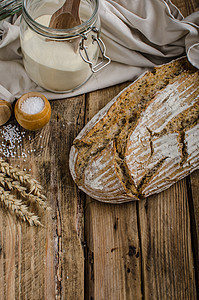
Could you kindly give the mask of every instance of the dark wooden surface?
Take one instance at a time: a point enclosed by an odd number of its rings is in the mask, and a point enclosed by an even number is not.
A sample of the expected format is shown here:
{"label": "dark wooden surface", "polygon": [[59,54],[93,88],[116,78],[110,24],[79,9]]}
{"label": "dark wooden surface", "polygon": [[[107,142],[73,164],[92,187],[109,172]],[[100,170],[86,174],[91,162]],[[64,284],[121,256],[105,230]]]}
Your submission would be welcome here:
{"label": "dark wooden surface", "polygon": [[[14,158],[9,158],[8,161],[19,168],[28,170],[44,187],[51,211],[47,213],[38,212],[45,227],[30,227],[25,223],[19,221],[5,209],[1,208],[0,213],[0,300],[26,299],[30,300],[73,299],[104,300],[131,299],[178,300],[197,299],[198,275],[199,198],[199,172],[197,171],[179,182],[166,191],[142,201],[118,205],[105,204],[96,201],[87,196],[76,187],[70,175],[68,163],[70,148],[75,137],[88,120],[123,88],[127,83],[69,99],[52,101],[52,116],[49,124],[38,132],[28,132],[18,128],[25,134]],[[185,16],[199,8],[198,0],[177,0],[173,1]],[[10,123],[17,126],[16,122],[13,118]],[[22,152],[26,153],[27,157],[22,158]]]}

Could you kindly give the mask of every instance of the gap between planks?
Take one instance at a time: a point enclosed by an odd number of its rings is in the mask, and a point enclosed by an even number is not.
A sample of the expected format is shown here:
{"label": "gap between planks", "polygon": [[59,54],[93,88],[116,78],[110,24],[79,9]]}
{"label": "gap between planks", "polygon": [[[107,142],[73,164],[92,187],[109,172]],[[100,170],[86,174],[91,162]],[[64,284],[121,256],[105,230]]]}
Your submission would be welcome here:
{"label": "gap between planks", "polygon": [[[155,299],[161,295],[162,299],[174,299],[173,297],[180,299],[195,299],[196,295],[193,265],[193,256],[190,239],[191,232],[187,193],[185,181],[181,181],[168,190],[147,200],[136,203],[135,210],[129,218],[125,218],[124,223],[134,215],[134,220],[138,226],[134,230],[137,236],[137,243],[135,248],[141,251],[139,262],[139,268],[138,272],[140,277],[140,286],[134,287],[134,292],[140,290],[136,297],[147,299]],[[85,238],[86,242],[85,253],[85,299],[129,299],[129,295],[133,296],[133,291],[126,293],[125,289],[129,284],[129,279],[125,278],[121,265],[125,260],[122,251],[128,248],[132,250],[132,245],[123,243],[123,248],[119,250],[121,255],[114,258],[109,256],[100,249],[101,244],[110,251],[115,252],[118,247],[117,243],[119,236],[114,241],[112,230],[113,224],[110,219],[112,214],[112,219],[117,218],[117,214],[123,215],[124,204],[111,207],[111,205],[100,203],[87,197],[85,213]],[[97,111],[105,105],[117,92],[113,87],[105,90],[99,97],[98,92],[93,92],[86,98],[85,123],[87,123]],[[109,274],[105,267],[105,262],[110,269],[109,260],[111,260],[113,264],[119,262],[120,279],[119,281],[120,287],[115,295],[114,286],[114,282],[111,283],[109,276],[112,276],[112,280],[118,280],[117,270],[113,268],[109,270]],[[178,264],[169,257],[169,251],[175,260],[178,249],[182,260],[179,270]],[[106,241],[106,237],[101,227],[103,222],[107,223],[106,232],[113,244],[112,246]],[[176,236],[176,242],[179,238],[179,244],[175,250],[172,250],[173,240],[173,235]],[[158,208],[160,221],[156,219],[155,222],[151,216],[156,210]],[[152,238],[159,248],[158,250],[150,245],[149,237]],[[164,256],[168,265],[163,274],[161,270],[164,266]],[[189,274],[187,278],[185,277],[180,281],[181,269],[184,274]],[[152,274],[154,277],[155,286],[148,280]],[[173,224],[171,229],[164,226],[164,222]],[[156,233],[152,232],[152,225],[157,226]],[[185,252],[182,249],[184,244],[184,240],[187,240]],[[168,218],[169,209],[173,210],[173,214]],[[152,256],[145,251],[148,246]],[[160,272],[160,277],[156,278],[156,272]],[[125,204],[129,210],[132,204]],[[184,231],[180,232],[179,224]],[[122,236],[122,228],[121,226],[120,237]],[[168,237],[166,245],[164,239]],[[177,223],[177,228],[174,227],[176,221]],[[163,248],[168,247],[168,252]],[[158,259],[152,264],[153,259]],[[99,273],[104,272],[104,277]],[[163,260],[158,257],[160,254]],[[188,290],[183,290],[185,286]],[[175,197],[179,200],[176,202]],[[176,276],[172,275],[177,272]],[[163,287],[161,292],[160,286]],[[185,218],[181,217],[185,214]],[[119,90],[123,89],[120,86]]]}

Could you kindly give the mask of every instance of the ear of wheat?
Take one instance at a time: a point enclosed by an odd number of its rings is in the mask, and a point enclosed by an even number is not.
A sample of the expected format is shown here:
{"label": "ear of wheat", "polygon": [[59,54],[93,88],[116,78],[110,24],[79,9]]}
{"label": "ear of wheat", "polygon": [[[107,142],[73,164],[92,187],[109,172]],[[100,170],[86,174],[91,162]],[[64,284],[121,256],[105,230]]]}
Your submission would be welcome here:
{"label": "ear of wheat", "polygon": [[[18,217],[20,217],[23,221],[27,221],[31,225],[41,225],[38,216],[34,215],[33,213],[28,211],[28,207],[23,203],[29,201],[37,203],[42,209],[48,209],[46,202],[45,203],[46,198],[42,191],[43,189],[39,182],[36,180],[29,174],[17,168],[12,166],[8,163],[1,159],[0,160],[0,202]],[[20,194],[20,199],[17,199],[13,191],[16,191],[19,196]]]}
{"label": "ear of wheat", "polygon": [[32,213],[28,211],[27,206],[23,204],[21,200],[17,199],[12,195],[11,195],[9,191],[5,191],[1,186],[0,188],[0,200],[2,204],[19,217],[24,221],[28,221],[28,222],[31,226],[34,225],[42,225],[39,220],[37,216],[36,216]]}
{"label": "ear of wheat", "polygon": [[38,196],[44,199],[45,201],[46,197],[42,194],[42,190],[43,188],[37,180],[35,179],[29,174],[15,167],[13,167],[2,159],[0,159],[0,171],[6,174],[10,177],[18,181],[22,184],[29,184],[30,186],[30,192],[37,196]]}
{"label": "ear of wheat", "polygon": [[43,200],[47,198],[42,194],[38,193],[36,194],[38,195],[32,194],[31,190],[29,191],[28,192],[28,188],[21,185],[19,181],[17,181],[12,178],[6,177],[6,174],[4,173],[0,173],[0,183],[4,188],[6,187],[10,190],[17,190],[25,200],[30,200],[39,204],[39,206],[45,209],[47,209],[47,203]]}

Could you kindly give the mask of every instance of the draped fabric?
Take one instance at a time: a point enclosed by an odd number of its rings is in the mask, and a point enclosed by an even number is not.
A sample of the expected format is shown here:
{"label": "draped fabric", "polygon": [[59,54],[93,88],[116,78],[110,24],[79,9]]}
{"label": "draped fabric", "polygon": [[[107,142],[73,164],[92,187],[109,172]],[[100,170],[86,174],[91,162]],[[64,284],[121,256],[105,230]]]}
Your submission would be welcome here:
{"label": "draped fabric", "polygon": [[19,34],[20,32],[19,24],[20,22],[19,18],[13,23],[6,21],[0,22],[0,98],[11,102],[26,92],[35,91],[42,92],[49,99],[59,99],[73,96],[111,86],[122,82],[135,80],[141,74],[157,65],[163,64],[181,56],[186,55],[188,59],[195,67],[199,68],[199,12],[196,12],[185,18],[181,14],[177,7],[172,4],[170,0],[135,0],[131,1],[127,0],[100,0],[99,12],[101,21],[101,36],[106,46],[106,53],[111,59],[111,63],[106,67],[100,71],[94,74],[90,80],[80,88],[71,93],[61,94],[46,91],[30,80],[24,68],[20,48]]}

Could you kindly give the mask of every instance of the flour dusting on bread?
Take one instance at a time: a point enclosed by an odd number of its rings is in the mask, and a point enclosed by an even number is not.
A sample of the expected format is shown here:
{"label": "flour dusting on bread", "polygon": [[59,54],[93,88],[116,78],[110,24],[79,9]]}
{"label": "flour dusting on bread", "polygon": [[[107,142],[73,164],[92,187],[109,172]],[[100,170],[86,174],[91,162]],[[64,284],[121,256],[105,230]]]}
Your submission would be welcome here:
{"label": "flour dusting on bread", "polygon": [[79,187],[89,195],[97,200],[115,203],[141,199],[148,196],[166,189],[180,179],[186,176],[199,167],[199,130],[198,126],[199,108],[199,71],[190,64],[185,57],[162,66],[157,67],[151,72],[147,72],[131,85],[125,89],[106,106],[87,124],[74,141],[70,155],[70,168],[72,176]]}

